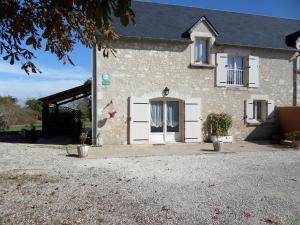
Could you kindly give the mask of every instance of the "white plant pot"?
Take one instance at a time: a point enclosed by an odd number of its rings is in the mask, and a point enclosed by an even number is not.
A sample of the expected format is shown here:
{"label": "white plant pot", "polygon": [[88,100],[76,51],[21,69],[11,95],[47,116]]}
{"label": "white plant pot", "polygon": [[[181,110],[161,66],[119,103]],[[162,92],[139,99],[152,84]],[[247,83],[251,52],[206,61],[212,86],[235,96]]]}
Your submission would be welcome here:
{"label": "white plant pot", "polygon": [[78,155],[81,159],[82,158],[88,156],[89,146],[85,145],[78,145],[77,147]]}
{"label": "white plant pot", "polygon": [[220,141],[226,143],[232,143],[233,141],[233,136],[231,135],[227,136],[211,136],[211,141],[213,142]]}
{"label": "white plant pot", "polygon": [[221,141],[215,141],[214,143],[213,141],[213,146],[215,151],[222,151],[223,149],[223,142]]}

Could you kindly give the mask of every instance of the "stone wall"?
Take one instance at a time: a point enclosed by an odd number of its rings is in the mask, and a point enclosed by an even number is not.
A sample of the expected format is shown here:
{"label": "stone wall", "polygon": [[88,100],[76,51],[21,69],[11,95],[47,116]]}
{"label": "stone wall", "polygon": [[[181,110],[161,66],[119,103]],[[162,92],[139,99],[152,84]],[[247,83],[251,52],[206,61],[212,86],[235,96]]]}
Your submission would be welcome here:
{"label": "stone wall", "polygon": [[[233,87],[224,88],[215,86],[215,68],[206,68],[190,67],[190,45],[180,43],[134,40],[127,40],[114,43],[114,47],[118,52],[116,58],[112,55],[108,58],[103,58],[101,52],[98,52],[100,69],[99,78],[104,72],[108,72],[112,78],[112,84],[107,88],[102,87],[100,78],[98,85],[100,109],[99,114],[100,119],[99,123],[101,135],[101,144],[127,144],[127,139],[128,129],[127,125],[128,111],[128,98],[131,96],[160,97],[163,89],[167,86],[170,90],[169,96],[183,99],[187,97],[202,97],[202,115],[204,123],[209,114],[213,112],[217,113],[222,112],[230,113],[233,117],[233,126],[230,133],[237,139],[262,139],[270,137],[273,127],[271,124],[264,124],[257,126],[249,126],[244,123],[244,101],[254,96],[260,96],[274,100],[277,106],[291,106],[293,102],[293,63],[289,62],[292,53],[287,51],[279,51],[263,49],[251,49],[227,47],[216,47],[217,52],[239,52],[242,54],[250,54],[260,57],[260,73],[259,88]],[[113,119],[108,119],[108,112],[117,110],[117,116]]]}

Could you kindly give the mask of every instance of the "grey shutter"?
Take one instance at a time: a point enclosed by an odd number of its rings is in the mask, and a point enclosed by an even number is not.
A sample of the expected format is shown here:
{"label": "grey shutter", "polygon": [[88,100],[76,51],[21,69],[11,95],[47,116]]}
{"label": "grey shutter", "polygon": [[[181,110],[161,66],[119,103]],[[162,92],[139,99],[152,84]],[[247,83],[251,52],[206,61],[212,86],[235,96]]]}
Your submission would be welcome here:
{"label": "grey shutter", "polygon": [[201,99],[199,98],[192,98],[190,99],[186,99],[185,102],[185,129],[185,142],[201,142],[202,140],[202,132],[201,128],[202,124],[201,117]]}
{"label": "grey shutter", "polygon": [[251,99],[249,99],[245,101],[245,122],[249,124],[251,124],[255,123],[253,112],[253,100]]}
{"label": "grey shutter", "polygon": [[216,57],[217,59],[216,79],[216,85],[219,86],[227,86],[227,79],[228,61],[228,54],[226,53],[217,53]]}
{"label": "grey shutter", "polygon": [[144,144],[149,143],[150,117],[150,109],[149,100],[145,99],[146,98],[135,97],[131,97],[130,100],[130,144]]}
{"label": "grey shutter", "polygon": [[252,87],[254,88],[259,86],[259,57],[250,55],[248,58],[248,62],[249,68],[247,80],[248,80],[248,87]]}
{"label": "grey shutter", "polygon": [[267,103],[267,121],[270,122],[274,122],[275,120],[275,102],[272,100],[268,100]]}

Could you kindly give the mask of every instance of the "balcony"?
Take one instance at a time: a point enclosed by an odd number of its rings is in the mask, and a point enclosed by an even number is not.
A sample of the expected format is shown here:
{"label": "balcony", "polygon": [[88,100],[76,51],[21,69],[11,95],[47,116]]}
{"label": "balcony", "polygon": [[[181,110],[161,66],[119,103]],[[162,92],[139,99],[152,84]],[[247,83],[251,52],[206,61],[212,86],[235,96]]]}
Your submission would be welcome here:
{"label": "balcony", "polygon": [[242,69],[233,69],[229,68],[227,72],[227,85],[230,86],[243,86],[245,85],[244,78],[244,70]]}

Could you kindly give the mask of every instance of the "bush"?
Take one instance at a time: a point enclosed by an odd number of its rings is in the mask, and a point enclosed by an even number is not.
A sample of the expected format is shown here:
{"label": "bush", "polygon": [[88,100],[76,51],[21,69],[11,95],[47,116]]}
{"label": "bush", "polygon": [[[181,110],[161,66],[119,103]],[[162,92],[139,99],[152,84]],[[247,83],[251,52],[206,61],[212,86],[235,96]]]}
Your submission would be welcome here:
{"label": "bush", "polygon": [[287,140],[296,141],[300,141],[300,131],[292,131],[294,132],[290,132],[286,134],[286,136]]}
{"label": "bush", "polygon": [[211,130],[211,135],[214,136],[227,136],[229,130],[232,125],[232,116],[228,114],[224,113],[216,114],[214,113],[209,115],[208,120],[209,126]]}

